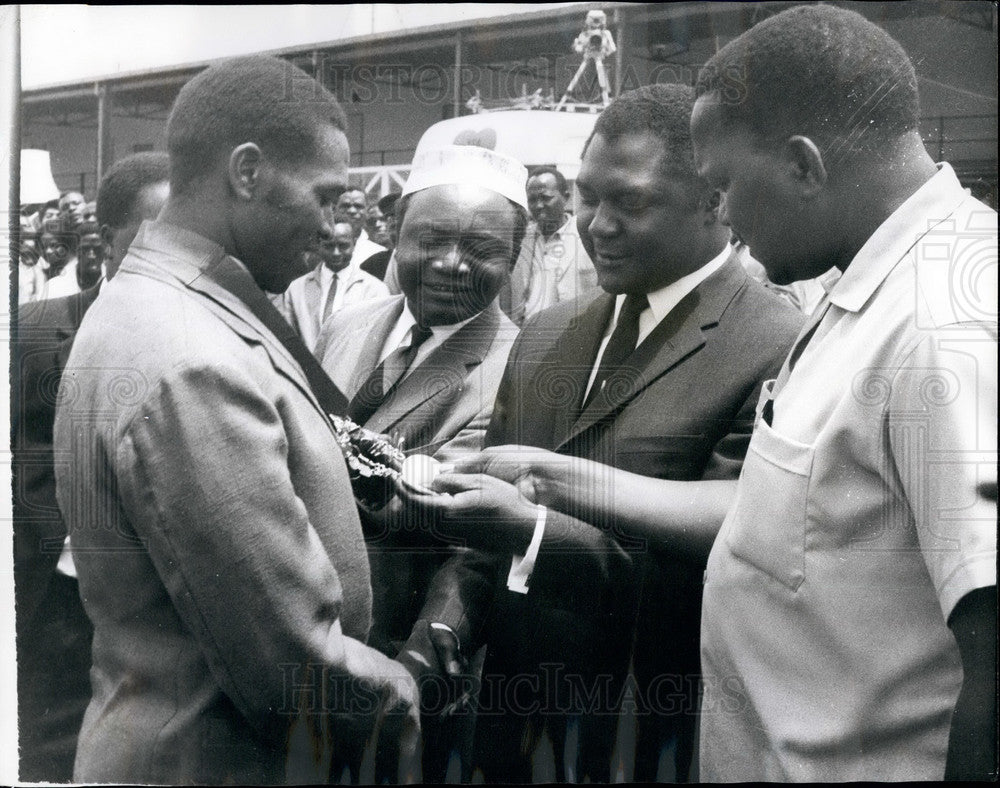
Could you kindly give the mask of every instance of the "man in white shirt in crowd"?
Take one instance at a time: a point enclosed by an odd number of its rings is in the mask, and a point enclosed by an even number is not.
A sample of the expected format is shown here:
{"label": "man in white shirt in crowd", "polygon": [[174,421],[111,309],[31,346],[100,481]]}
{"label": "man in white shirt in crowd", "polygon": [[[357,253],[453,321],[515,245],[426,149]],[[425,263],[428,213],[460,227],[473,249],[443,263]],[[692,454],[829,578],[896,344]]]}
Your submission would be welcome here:
{"label": "man in white shirt in crowd", "polygon": [[374,254],[385,250],[384,246],[371,240],[366,228],[367,214],[367,198],[364,191],[353,187],[340,196],[334,211],[337,219],[347,221],[352,227],[355,244],[351,259],[351,268],[357,268]]}
{"label": "man in white shirt in crowd", "polygon": [[545,308],[574,298],[597,287],[597,275],[592,262],[580,240],[574,217],[565,210],[570,193],[566,179],[560,171],[553,167],[544,166],[532,169],[527,185],[528,206],[533,219],[522,245],[518,261],[511,274],[509,289],[501,294],[501,305],[510,317],[519,325]]}
{"label": "man in white shirt in crowd", "polygon": [[62,217],[45,223],[39,236],[39,245],[42,256],[48,263],[48,279],[42,292],[35,300],[65,297],[79,293],[81,289],[77,279],[78,252],[78,237],[75,230],[70,229],[68,218]]}
{"label": "man in white shirt in crowd", "polygon": [[318,252],[310,255],[317,261],[314,269],[291,283],[283,296],[274,299],[290,324],[298,331],[304,343],[310,350],[314,349],[322,325],[331,315],[344,307],[388,295],[388,290],[384,284],[352,263],[356,246],[352,224],[338,219],[333,226],[332,237],[320,244]]}

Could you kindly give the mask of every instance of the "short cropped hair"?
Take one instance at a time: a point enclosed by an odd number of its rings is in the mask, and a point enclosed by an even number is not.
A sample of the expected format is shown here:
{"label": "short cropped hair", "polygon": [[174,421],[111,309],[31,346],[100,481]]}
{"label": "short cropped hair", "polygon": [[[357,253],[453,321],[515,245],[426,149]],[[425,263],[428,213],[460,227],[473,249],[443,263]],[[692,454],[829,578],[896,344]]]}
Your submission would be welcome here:
{"label": "short cropped hair", "polygon": [[[512,235],[512,257],[509,264],[512,270],[518,259],[522,243],[526,234],[529,220],[528,212],[521,206],[506,197],[506,202],[515,210],[515,223]],[[420,192],[414,192],[401,197],[396,202],[395,207],[396,225],[401,229],[411,196]]]}
{"label": "short cropped hair", "polygon": [[397,201],[399,200],[401,193],[399,192],[390,192],[379,199],[377,203],[378,208],[384,214],[394,213]]}
{"label": "short cropped hair", "polygon": [[360,194],[364,201],[367,208],[368,198],[367,194],[363,188],[357,187],[349,187],[339,194],[341,198],[348,194],[356,193]]}
{"label": "short cropped hair", "polygon": [[690,123],[694,100],[693,88],[679,84],[655,84],[622,93],[599,116],[587,145],[596,134],[608,141],[613,141],[625,135],[646,132],[652,133],[662,141],[665,155],[662,160],[662,166],[665,173],[697,179],[690,133]]}
{"label": "short cropped hair", "polygon": [[169,156],[164,152],[142,152],[121,159],[110,168],[101,181],[98,189],[96,215],[98,223],[116,229],[126,226],[135,210],[140,193],[147,187],[169,181]]}
{"label": "short cropped hair", "polygon": [[167,146],[170,157],[170,186],[173,194],[184,194],[200,175],[210,170],[219,155],[247,142],[254,142],[269,156],[284,162],[300,160],[315,152],[322,128],[330,126],[346,132],[346,116],[334,96],[292,63],[274,57],[246,56],[229,59],[206,69],[189,81],[181,90],[171,112],[167,126]]}
{"label": "short cropped hair", "polygon": [[725,46],[704,65],[696,84],[696,95],[719,94],[724,124],[745,124],[764,140],[779,141],[796,133],[810,137],[827,153],[836,148],[875,147],[919,127],[919,104],[916,72],[906,52],[887,32],[855,12],[823,4],[794,7],[764,20]]}
{"label": "short cropped hair", "polygon": [[95,222],[85,222],[76,229],[76,234],[81,238],[87,235],[101,235],[101,226]]}
{"label": "short cropped hair", "polygon": [[558,189],[562,194],[568,194],[568,185],[565,177],[556,167],[545,165],[536,166],[529,169],[529,173],[528,180],[535,177],[547,174],[553,175]]}

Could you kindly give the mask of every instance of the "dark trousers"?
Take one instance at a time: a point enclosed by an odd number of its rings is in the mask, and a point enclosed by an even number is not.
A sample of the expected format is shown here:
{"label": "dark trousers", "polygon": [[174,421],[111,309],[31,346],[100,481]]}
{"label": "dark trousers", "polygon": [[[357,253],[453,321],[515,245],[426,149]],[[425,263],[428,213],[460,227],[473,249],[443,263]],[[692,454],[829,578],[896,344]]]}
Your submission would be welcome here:
{"label": "dark trousers", "polygon": [[91,697],[89,674],[91,661],[92,626],[83,609],[76,580],[57,573],[49,581],[45,594],[31,622],[19,627],[17,640],[19,749],[20,781],[71,782],[77,742],[84,714]]}

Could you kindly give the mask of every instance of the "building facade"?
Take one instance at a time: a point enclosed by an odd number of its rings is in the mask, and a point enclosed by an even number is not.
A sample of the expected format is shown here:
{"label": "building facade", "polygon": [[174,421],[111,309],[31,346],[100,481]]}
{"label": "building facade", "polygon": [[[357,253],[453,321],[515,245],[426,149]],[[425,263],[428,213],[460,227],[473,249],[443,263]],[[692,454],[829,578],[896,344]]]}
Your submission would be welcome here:
{"label": "building facade", "polygon": [[[181,85],[214,58],[202,56],[269,50],[317,76],[338,96],[348,114],[354,183],[376,194],[388,190],[403,176],[422,133],[436,121],[471,112],[469,102],[489,107],[559,101],[581,61],[571,48],[589,9],[604,9],[618,49],[606,62],[612,93],[656,82],[693,82],[699,68],[717,49],[761,19],[795,4],[787,2],[683,2],[675,3],[439,4],[396,6],[379,4],[298,8],[274,7],[174,8],[182,27],[231,26],[238,43],[200,50],[181,43],[151,68],[125,72],[106,65],[75,81],[71,69],[61,71],[55,81],[26,71],[22,97],[22,147],[51,150],[55,179],[60,188],[79,190],[92,200],[99,177],[117,158],[139,151],[163,149],[165,121]],[[933,156],[951,162],[965,184],[995,205],[997,177],[997,11],[994,3],[906,1],[838,4],[855,9],[882,26],[904,46],[916,65],[920,82],[923,136]],[[99,13],[117,12],[127,31],[140,38],[157,19],[144,20],[149,11],[137,8],[104,8]],[[584,103],[600,97],[593,68],[581,80],[573,99]],[[39,55],[30,39],[32,20],[28,13],[22,21],[24,59]],[[49,41],[45,49],[58,54],[61,42]]]}

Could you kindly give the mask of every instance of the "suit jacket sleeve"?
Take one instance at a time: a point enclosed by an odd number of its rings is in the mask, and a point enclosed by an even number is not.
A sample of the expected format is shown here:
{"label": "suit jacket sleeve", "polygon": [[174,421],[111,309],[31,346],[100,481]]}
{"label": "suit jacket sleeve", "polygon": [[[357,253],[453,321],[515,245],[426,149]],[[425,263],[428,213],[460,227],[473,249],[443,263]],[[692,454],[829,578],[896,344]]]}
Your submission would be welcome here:
{"label": "suit jacket sleeve", "polygon": [[[620,609],[622,595],[631,593],[632,585],[627,581],[631,573],[632,561],[616,540],[595,527],[554,510],[549,510],[542,544],[529,585],[528,596],[544,596],[547,605],[553,605],[565,611],[601,617],[596,611],[614,611]],[[456,632],[466,654],[472,654],[482,644],[485,626],[493,600],[499,594],[508,593],[505,582],[511,561],[511,553],[497,554],[463,547],[438,571],[429,590],[417,626],[425,626],[427,621],[444,623]]]}
{"label": "suit jacket sleeve", "polygon": [[[386,687],[394,673],[389,659],[342,633],[340,618],[343,595],[337,572],[292,483],[287,462],[287,440],[279,412],[248,375],[234,365],[179,369],[165,378],[122,431],[116,449],[117,482],[123,504],[184,625],[198,641],[216,681],[251,725],[281,743],[289,725],[288,669],[296,669],[295,685],[308,695],[310,682],[339,681],[347,692],[348,703],[338,706],[337,736],[347,735],[350,729],[371,730],[378,707],[370,688]],[[361,693],[361,706],[349,702],[354,693]]]}
{"label": "suit jacket sleeve", "polygon": [[46,333],[45,339],[30,342],[24,341],[12,345],[12,392],[15,405],[11,443],[15,486],[13,490],[14,544],[16,611],[20,624],[27,625],[41,601],[53,572],[66,534],[66,527],[57,506],[53,460],[52,434],[56,389],[61,371],[59,363],[60,349],[57,339]]}
{"label": "suit jacket sleeve", "polygon": [[[437,573],[429,590],[416,626],[421,627],[430,621],[444,623],[456,631],[466,653],[472,653],[481,644],[483,629],[495,594],[502,592],[511,556],[493,554],[473,549],[463,549],[450,558]],[[503,443],[513,390],[511,376],[517,362],[519,348],[524,334],[522,330],[512,347],[488,422],[483,445],[488,446]]]}

